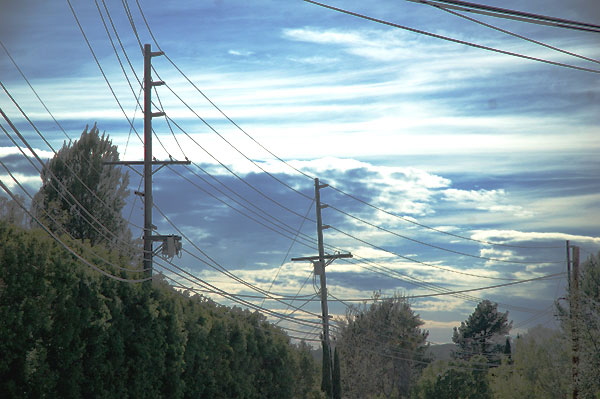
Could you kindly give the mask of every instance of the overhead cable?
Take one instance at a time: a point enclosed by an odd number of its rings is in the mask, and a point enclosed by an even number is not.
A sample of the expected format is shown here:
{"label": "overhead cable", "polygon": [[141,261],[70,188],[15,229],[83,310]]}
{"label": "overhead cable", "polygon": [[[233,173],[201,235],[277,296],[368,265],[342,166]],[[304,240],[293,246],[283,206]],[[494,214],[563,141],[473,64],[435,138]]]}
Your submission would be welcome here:
{"label": "overhead cable", "polygon": [[451,14],[481,25],[521,39],[553,50],[559,52],[578,58],[586,60],[592,62],[600,64],[600,61],[595,59],[591,58],[578,54],[553,46],[518,34],[501,28],[484,22],[460,13],[451,10],[446,7],[440,6],[430,3],[426,1],[421,1],[424,3],[433,5],[435,7],[447,12]]}
{"label": "overhead cable", "polygon": [[600,70],[587,68],[548,60],[544,59],[507,51],[453,38],[413,28],[406,26],[379,19],[362,14],[310,0],[302,0],[309,3],[310,3],[339,12],[374,22],[397,28],[432,37],[472,47],[512,56],[562,67],[593,73],[600,73]]}
{"label": "overhead cable", "polygon": [[1,40],[0,39],[0,44],[15,67],[39,101],[55,123],[63,133],[71,144],[72,140],[63,127],[48,108],[45,103],[41,98],[33,87],[29,80],[14,59],[10,53]]}
{"label": "overhead cable", "polygon": [[70,0],[66,0],[69,6],[77,24],[82,35],[103,77],[109,88],[109,89],[123,114],[141,142],[143,143],[143,140],[135,128],[132,122],[129,118],[116,94],[105,73],[89,41],[73,7]]}
{"label": "overhead cable", "polygon": [[537,14],[502,8],[456,0],[407,0],[414,2],[427,4],[443,8],[451,8],[459,10],[515,20],[532,23],[552,26],[577,30],[600,33],[600,25],[593,24]]}
{"label": "overhead cable", "polygon": [[[172,65],[186,80],[200,94],[220,113],[240,131],[264,150],[279,161],[283,163],[298,173],[314,181],[314,177],[297,168],[275,154],[258,141],[247,132],[231,118],[216,104],[183,72],[161,47],[153,33],[141,6],[138,0],[136,0],[137,5],[141,16],[151,37],[159,50],[163,51],[165,57]],[[546,248],[562,248],[562,246],[526,246],[514,245],[474,239],[472,238],[459,235],[438,229],[419,223],[392,213],[360,199],[332,186],[329,186],[333,189],[368,206],[424,228],[458,238],[489,245],[519,248],[533,248],[537,249]],[[183,129],[178,126],[181,131],[185,133]]]}

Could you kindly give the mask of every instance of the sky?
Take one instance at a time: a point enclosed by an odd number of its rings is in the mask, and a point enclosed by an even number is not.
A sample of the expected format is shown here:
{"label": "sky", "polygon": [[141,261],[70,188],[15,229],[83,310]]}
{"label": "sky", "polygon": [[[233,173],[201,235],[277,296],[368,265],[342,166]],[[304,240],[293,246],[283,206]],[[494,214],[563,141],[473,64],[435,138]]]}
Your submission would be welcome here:
{"label": "sky", "polygon": [[[69,139],[77,139],[86,125],[96,124],[118,147],[122,161],[143,159],[140,83],[143,65],[139,42],[167,54],[153,58],[153,79],[167,82],[153,93],[154,111],[163,110],[170,119],[154,118],[153,155],[160,160],[191,160],[191,166],[171,165],[153,174],[157,234],[181,234],[184,253],[170,262],[157,258],[155,268],[188,288],[198,280],[183,280],[170,273],[176,266],[224,291],[272,311],[290,314],[289,301],[255,298],[264,295],[230,277],[234,276],[279,298],[296,296],[294,317],[309,324],[278,321],[292,336],[318,339],[318,281],[309,262],[291,262],[291,258],[317,255],[314,177],[330,187],[320,188],[323,222],[326,253],[351,252],[355,258],[337,260],[326,267],[333,330],[349,304],[357,305],[379,291],[385,296],[406,294],[433,343],[451,342],[452,329],[466,319],[481,299],[493,300],[514,321],[512,335],[539,324],[557,327],[552,304],[566,292],[565,240],[581,248],[583,259],[600,249],[600,136],[600,34],[473,14],[471,18],[584,57],[576,57],[492,29],[428,5],[401,0],[356,1],[328,0],[327,4],[422,31],[588,70],[565,67],[476,48],[351,16],[299,0],[125,1],[68,1],[1,1],[0,23],[0,54],[0,81],[39,131],[39,136],[5,92],[0,91],[0,106],[42,158],[47,159]],[[484,0],[484,4],[600,25],[600,7],[593,1],[528,0],[524,2]],[[0,138],[0,158],[33,196],[41,182],[37,172],[4,133]],[[131,195],[123,212],[135,237],[141,237],[142,205],[137,195],[142,179],[129,169]],[[0,178],[14,191],[25,196],[3,169]],[[220,303],[231,305],[230,299],[204,292]],[[464,290],[463,294],[430,296],[442,292]],[[13,134],[6,120],[0,120],[0,125]],[[20,73],[26,76],[43,106]]]}

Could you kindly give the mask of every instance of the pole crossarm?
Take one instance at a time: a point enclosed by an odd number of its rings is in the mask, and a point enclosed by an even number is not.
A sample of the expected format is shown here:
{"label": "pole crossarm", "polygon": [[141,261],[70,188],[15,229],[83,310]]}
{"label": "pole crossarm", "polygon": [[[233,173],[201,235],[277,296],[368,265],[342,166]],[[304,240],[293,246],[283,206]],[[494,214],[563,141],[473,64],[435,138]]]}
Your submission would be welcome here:
{"label": "pole crossarm", "polygon": [[[333,260],[341,258],[351,258],[354,256],[350,253],[341,253],[343,254],[325,255],[324,254],[323,259],[329,259]],[[310,256],[306,257],[303,257],[291,258],[292,261],[308,261],[312,262],[319,261],[320,256]]]}
{"label": "pole crossarm", "polygon": [[[124,165],[128,166],[133,165],[144,165],[144,161],[107,161],[102,163],[105,165]],[[185,161],[152,161],[151,164],[154,165],[160,165],[164,166],[173,164],[184,165],[190,165],[191,161],[187,160]]]}

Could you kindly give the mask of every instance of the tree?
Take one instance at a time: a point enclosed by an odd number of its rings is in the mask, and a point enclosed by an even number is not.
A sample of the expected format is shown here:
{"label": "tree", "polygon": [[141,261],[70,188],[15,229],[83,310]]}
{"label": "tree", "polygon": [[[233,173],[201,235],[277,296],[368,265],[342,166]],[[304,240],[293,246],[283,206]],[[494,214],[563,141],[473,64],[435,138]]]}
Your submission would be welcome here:
{"label": "tree", "polygon": [[536,326],[523,335],[516,338],[515,349],[511,359],[505,358],[500,366],[490,370],[490,384],[495,398],[502,399],[522,398],[543,399],[552,397],[563,398],[567,396],[570,388],[570,370],[569,345],[564,334],[559,331],[540,326]]}
{"label": "tree", "polygon": [[41,175],[42,185],[39,191],[34,197],[32,207],[33,213],[53,231],[63,233],[63,229],[74,239],[87,240],[93,245],[104,243],[115,248],[120,241],[130,242],[130,234],[126,222],[121,214],[127,194],[128,175],[113,166],[103,165],[107,161],[116,161],[120,158],[117,149],[107,135],[101,134],[95,124],[89,132],[87,125],[79,140],[64,145],[44,167]]}
{"label": "tree", "polygon": [[418,315],[413,312],[406,298],[396,295],[390,298],[382,298],[376,293],[372,304],[353,307],[348,310],[345,319],[340,320],[340,328],[336,340],[341,362],[341,378],[344,397],[353,398],[366,398],[378,396],[391,397],[407,396],[419,372],[419,361],[423,359],[428,332],[419,329],[423,323]]}
{"label": "tree", "polygon": [[502,342],[512,327],[512,321],[508,323],[508,312],[504,313],[498,312],[497,308],[497,304],[487,300],[483,300],[477,306],[474,311],[465,322],[461,322],[460,328],[454,327],[454,331],[452,340],[458,347],[455,357],[467,360],[476,355],[482,355],[488,358],[488,362],[498,363],[500,359],[499,354],[502,353],[504,346]]}

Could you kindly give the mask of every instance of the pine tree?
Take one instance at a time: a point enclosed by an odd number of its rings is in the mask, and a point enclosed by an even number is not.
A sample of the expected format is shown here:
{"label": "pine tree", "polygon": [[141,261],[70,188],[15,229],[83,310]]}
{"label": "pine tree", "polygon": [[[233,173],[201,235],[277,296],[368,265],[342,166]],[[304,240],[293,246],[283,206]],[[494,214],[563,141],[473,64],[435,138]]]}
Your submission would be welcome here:
{"label": "pine tree", "polygon": [[465,322],[461,322],[461,327],[454,327],[454,331],[452,339],[454,343],[458,346],[458,350],[455,354],[456,357],[467,360],[476,355],[482,355],[487,357],[489,361],[499,363],[499,359],[495,354],[502,353],[503,347],[499,340],[509,332],[512,326],[512,321],[508,323],[508,312],[504,313],[498,312],[497,307],[499,305],[488,300],[484,300],[479,303],[474,311]]}

